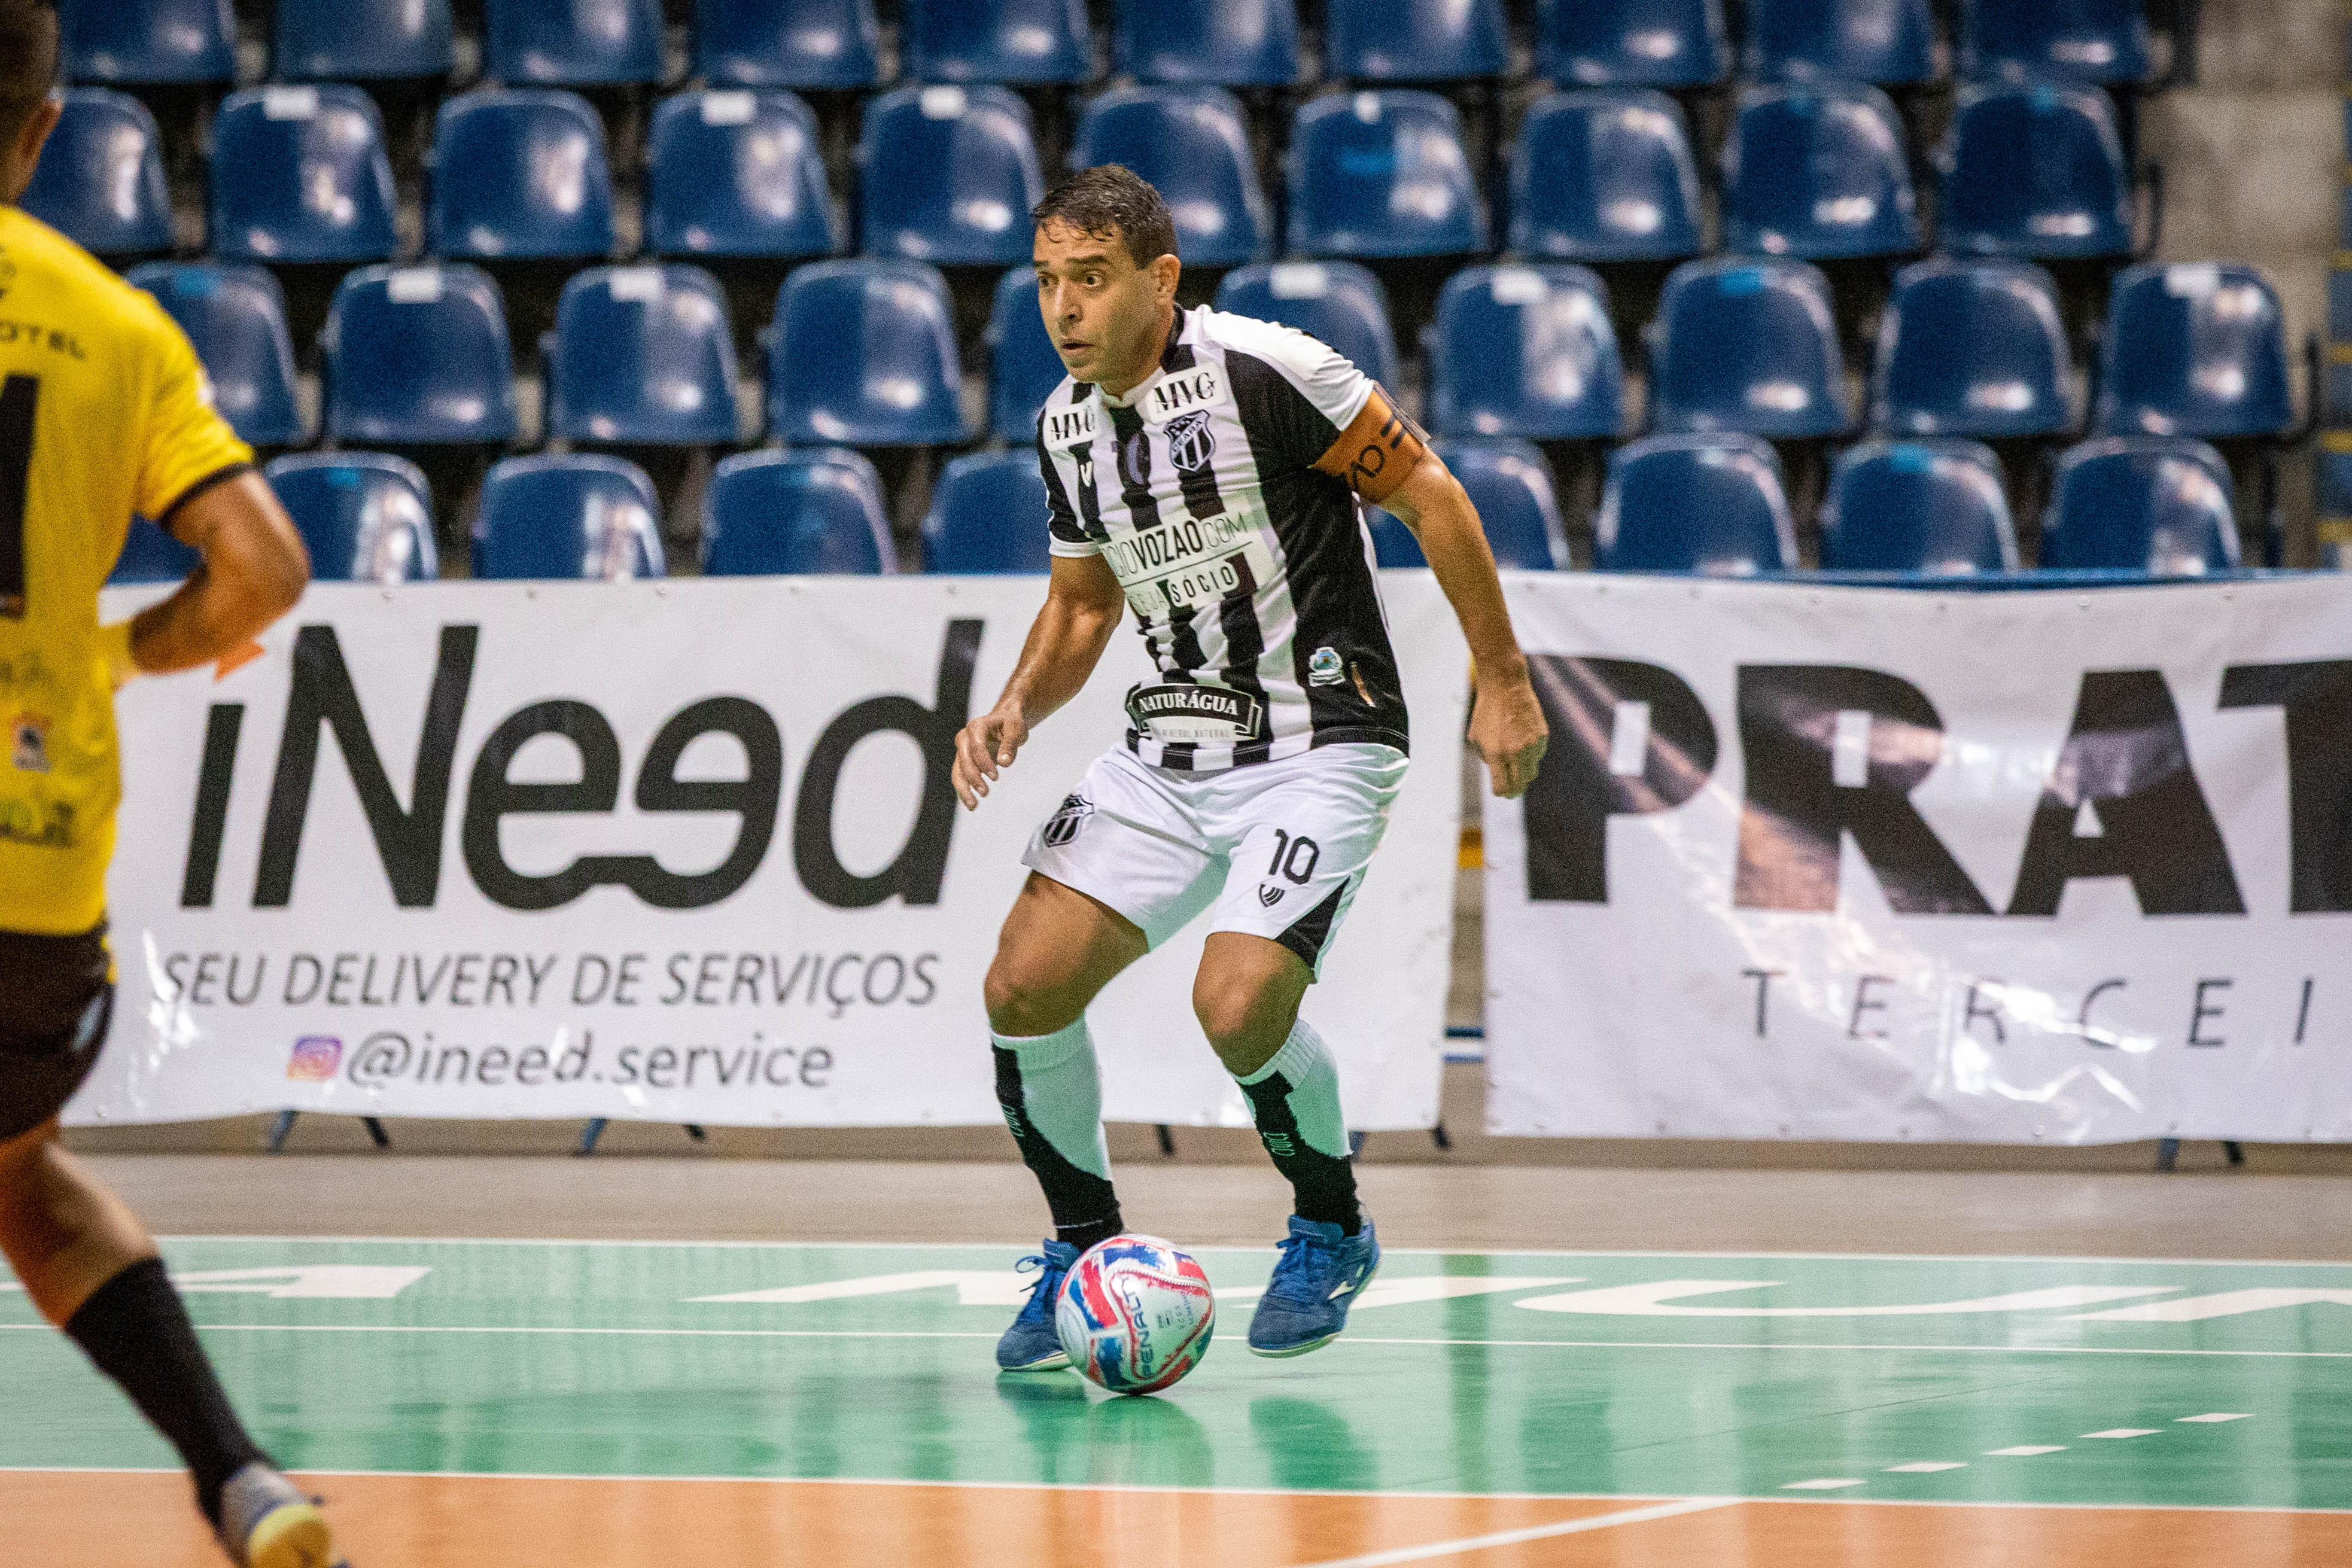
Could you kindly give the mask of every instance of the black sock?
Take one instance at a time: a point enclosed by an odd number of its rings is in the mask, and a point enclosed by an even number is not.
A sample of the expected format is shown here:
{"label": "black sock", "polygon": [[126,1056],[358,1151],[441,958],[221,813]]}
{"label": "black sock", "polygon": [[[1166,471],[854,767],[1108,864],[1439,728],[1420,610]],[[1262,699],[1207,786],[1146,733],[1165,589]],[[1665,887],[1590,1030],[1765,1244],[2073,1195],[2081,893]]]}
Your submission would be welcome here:
{"label": "black sock", "polygon": [[1019,1058],[1012,1051],[997,1045],[993,1050],[997,1099],[1024,1162],[1040,1182],[1055,1223],[1057,1240],[1083,1251],[1120,1233],[1125,1226],[1111,1182],[1076,1166],[1038,1128],[1028,1112]]}
{"label": "black sock", "polygon": [[103,1373],[112,1379],[177,1449],[194,1477],[199,1505],[207,1519],[217,1527],[222,1488],[247,1463],[268,1460],[242,1427],[199,1343],[193,1326],[160,1259],[149,1259],[125,1268],[100,1287],[69,1319],[64,1329]]}
{"label": "black sock", "polygon": [[1279,1170],[1294,1187],[1294,1210],[1302,1219],[1339,1225],[1344,1235],[1352,1238],[1360,1232],[1362,1220],[1351,1158],[1333,1156],[1312,1146],[1302,1132],[1291,1099],[1293,1085],[1278,1071],[1254,1083],[1243,1083],[1261,1140]]}

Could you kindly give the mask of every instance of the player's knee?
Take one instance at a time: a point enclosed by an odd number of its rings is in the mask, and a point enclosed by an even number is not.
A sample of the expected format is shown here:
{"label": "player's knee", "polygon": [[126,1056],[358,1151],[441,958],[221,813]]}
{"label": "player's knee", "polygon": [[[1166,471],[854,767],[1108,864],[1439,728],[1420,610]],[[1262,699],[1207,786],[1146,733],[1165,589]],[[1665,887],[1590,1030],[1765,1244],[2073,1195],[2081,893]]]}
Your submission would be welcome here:
{"label": "player's knee", "polygon": [[1000,954],[991,966],[983,980],[983,999],[992,1033],[1012,1038],[1026,1038],[1054,1033],[1071,1023],[1084,1006],[1071,1007],[1066,988],[1027,965]]}
{"label": "player's knee", "polygon": [[[1230,1064],[1236,1055],[1271,1055],[1289,1029],[1280,998],[1255,986],[1203,975],[1194,988],[1193,1007],[1198,1023],[1219,1056]],[[1257,1051],[1270,1040],[1272,1045],[1263,1051]]]}

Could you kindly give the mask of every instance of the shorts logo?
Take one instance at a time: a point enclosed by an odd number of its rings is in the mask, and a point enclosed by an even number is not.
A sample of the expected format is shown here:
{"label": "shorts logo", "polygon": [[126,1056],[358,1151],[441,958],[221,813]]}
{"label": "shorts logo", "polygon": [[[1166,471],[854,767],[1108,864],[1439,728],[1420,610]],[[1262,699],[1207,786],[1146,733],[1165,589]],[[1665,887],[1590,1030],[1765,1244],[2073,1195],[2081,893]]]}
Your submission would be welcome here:
{"label": "shorts logo", "polygon": [[1281,887],[1266,883],[1261,883],[1258,892],[1258,898],[1263,906],[1270,908],[1280,902],[1287,890]]}
{"label": "shorts logo", "polygon": [[1309,684],[1319,686],[1339,685],[1345,677],[1343,660],[1335,649],[1328,645],[1317,649],[1308,660]]}
{"label": "shorts logo", "polygon": [[1069,795],[1044,825],[1040,836],[1043,845],[1049,848],[1063,847],[1074,840],[1094,810],[1093,803],[1081,795]]}
{"label": "shorts logo", "polygon": [[343,1048],[342,1041],[338,1037],[309,1036],[297,1039],[290,1055],[286,1073],[288,1079],[307,1082],[326,1082],[333,1079],[339,1068]]}
{"label": "shorts logo", "polygon": [[47,743],[51,723],[47,718],[35,715],[19,715],[11,722],[12,766],[19,771],[46,774],[51,771],[51,761]]}
{"label": "shorts logo", "polygon": [[1215,449],[1211,416],[1207,411],[1193,411],[1171,419],[1165,426],[1171,463],[1181,471],[1198,471],[1208,466]]}

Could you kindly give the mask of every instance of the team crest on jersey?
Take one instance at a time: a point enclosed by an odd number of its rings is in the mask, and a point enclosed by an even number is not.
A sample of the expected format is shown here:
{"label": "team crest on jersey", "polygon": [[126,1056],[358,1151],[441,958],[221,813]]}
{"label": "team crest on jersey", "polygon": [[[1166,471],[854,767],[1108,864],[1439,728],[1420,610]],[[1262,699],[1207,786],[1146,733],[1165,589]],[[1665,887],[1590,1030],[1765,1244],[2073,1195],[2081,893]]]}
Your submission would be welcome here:
{"label": "team crest on jersey", "polygon": [[1045,847],[1056,848],[1066,845],[1076,836],[1095,810],[1091,801],[1080,794],[1070,794],[1046,821],[1041,831],[1041,841]]}
{"label": "team crest on jersey", "polygon": [[1215,446],[1211,413],[1203,409],[1180,415],[1169,421],[1165,427],[1171,462],[1179,470],[1195,471],[1206,468],[1214,454]]}
{"label": "team crest on jersey", "polygon": [[1267,908],[1271,908],[1281,901],[1285,895],[1286,889],[1269,883],[1261,883],[1258,892],[1258,897],[1262,905]]}
{"label": "team crest on jersey", "polygon": [[1324,686],[1339,685],[1345,677],[1343,660],[1335,649],[1328,645],[1317,649],[1308,660],[1308,678],[1311,685]]}
{"label": "team crest on jersey", "polygon": [[47,742],[51,723],[45,717],[34,715],[19,715],[11,722],[12,765],[18,771],[43,774],[50,773],[52,765]]}

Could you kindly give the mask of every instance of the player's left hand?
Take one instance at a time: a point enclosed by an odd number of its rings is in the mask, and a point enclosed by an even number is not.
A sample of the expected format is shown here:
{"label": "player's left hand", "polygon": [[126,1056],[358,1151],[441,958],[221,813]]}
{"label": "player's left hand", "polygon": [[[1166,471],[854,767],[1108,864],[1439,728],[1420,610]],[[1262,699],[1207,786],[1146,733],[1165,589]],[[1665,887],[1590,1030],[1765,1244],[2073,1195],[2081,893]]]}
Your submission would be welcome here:
{"label": "player's left hand", "polygon": [[1517,798],[1532,784],[1549,744],[1549,727],[1524,667],[1512,674],[1491,676],[1482,672],[1477,681],[1467,737],[1487,765],[1495,795],[1505,800]]}

